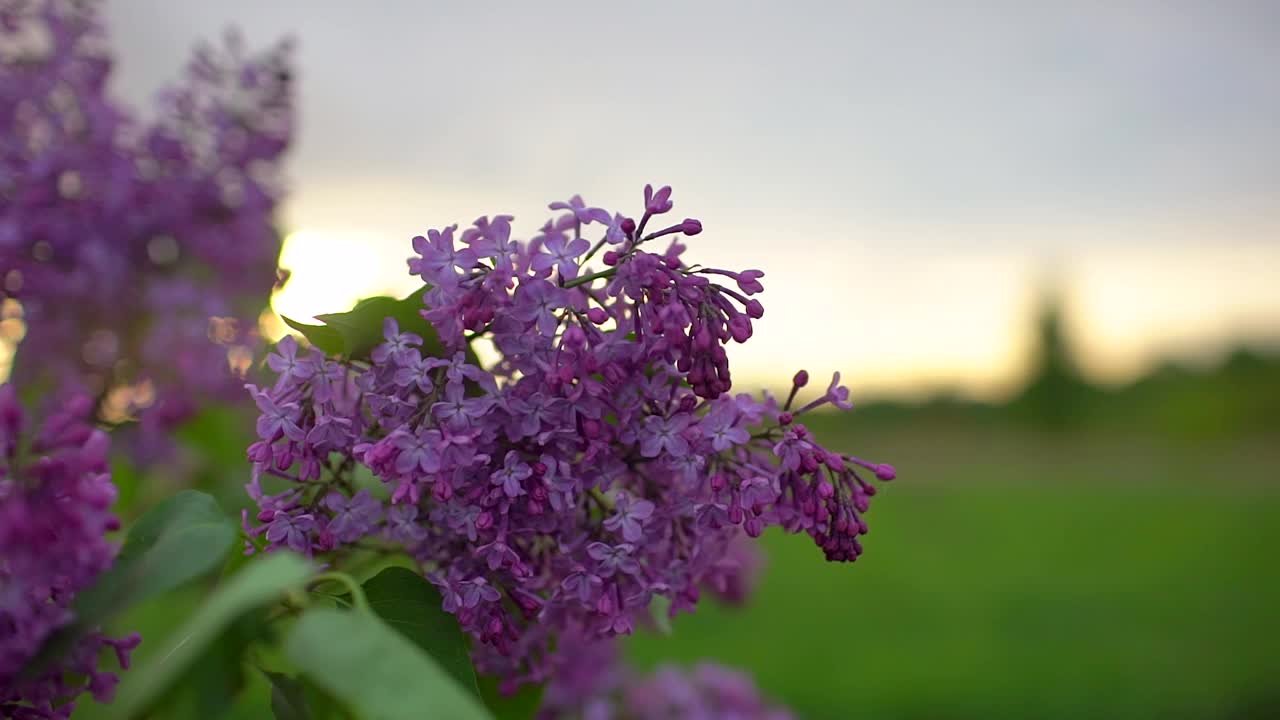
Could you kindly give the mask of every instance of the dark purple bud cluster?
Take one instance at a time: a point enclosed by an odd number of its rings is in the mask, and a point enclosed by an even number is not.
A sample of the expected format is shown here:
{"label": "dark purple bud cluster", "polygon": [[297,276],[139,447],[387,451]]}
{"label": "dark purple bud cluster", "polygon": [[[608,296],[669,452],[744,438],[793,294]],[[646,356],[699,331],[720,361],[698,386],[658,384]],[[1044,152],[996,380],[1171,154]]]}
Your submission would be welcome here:
{"label": "dark purple bud cluster", "polygon": [[84,423],[91,404],[86,398],[71,402],[36,429],[29,429],[12,385],[0,385],[0,717],[27,720],[69,717],[75,703],[69,701],[86,691],[102,702],[110,699],[117,681],[115,674],[99,669],[100,650],[112,647],[122,668],[128,668],[130,651],[141,641],[136,634],[120,639],[107,638],[97,631],[85,636],[53,666],[30,678],[22,670],[52,633],[72,620],[72,598],[112,564],[117,549],[104,536],[120,526],[110,510],[117,492],[107,472],[108,437]]}
{"label": "dark purple bud cluster", "polygon": [[[323,554],[374,544],[404,547],[420,562],[476,644],[475,657],[482,670],[501,674],[509,684],[546,680],[555,669],[559,636],[576,635],[594,641],[627,634],[649,619],[649,603],[661,596],[674,611],[693,609],[705,589],[739,601],[749,587],[755,564],[741,546],[770,526],[809,533],[831,560],[853,560],[871,488],[859,473],[867,469],[884,480],[891,472],[819,446],[796,418],[824,404],[850,407],[838,375],[822,396],[792,412],[791,403],[808,376],[801,372],[785,407],[770,396],[732,395],[725,342],[746,340],[762,310],[756,299],[762,273],[693,268],[681,261],[682,245],[649,253],[645,223],[671,208],[670,188],[648,189],[641,223],[587,204],[579,197],[551,205],[562,212],[528,242],[512,241],[510,217],[481,218],[460,234],[452,227],[415,238],[410,270],[429,284],[424,311],[440,341],[404,331],[388,318],[384,340],[367,361],[329,358],[286,337],[268,360],[279,377],[272,388],[250,388],[261,410],[258,441],[248,451],[256,469],[249,490],[260,510],[244,519],[253,546]],[[468,356],[468,345],[483,337],[500,355],[488,368]],[[603,268],[586,264],[607,244]],[[593,223],[604,230],[592,241],[583,233]]]}

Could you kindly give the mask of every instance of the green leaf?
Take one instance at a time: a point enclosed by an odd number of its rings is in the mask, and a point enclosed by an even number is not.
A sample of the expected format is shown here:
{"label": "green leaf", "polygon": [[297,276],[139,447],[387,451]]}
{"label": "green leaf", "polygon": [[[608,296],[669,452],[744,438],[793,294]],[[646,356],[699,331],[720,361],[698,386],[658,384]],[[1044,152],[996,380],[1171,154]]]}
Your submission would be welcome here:
{"label": "green leaf", "polygon": [[423,718],[448,718],[452,720],[484,719],[490,717],[480,702],[436,661],[371,613],[314,607],[303,614],[292,630],[284,646],[287,657],[322,688],[344,703],[358,716],[366,720],[419,720]]}
{"label": "green leaf", "polygon": [[222,561],[235,537],[234,526],[210,496],[194,491],[183,491],[169,498],[142,516],[132,527],[122,548],[110,569],[98,577],[92,585],[77,595],[73,605],[75,620],[52,635],[26,669],[28,673],[38,672],[53,659],[67,652],[84,633],[103,625],[133,605],[172,589],[209,571]]}
{"label": "green leaf", "polygon": [[[220,577],[229,577],[241,571],[241,569],[256,559],[257,554],[245,554],[245,552],[230,552],[227,556],[218,575]],[[259,545],[254,544],[254,539],[242,531],[237,534],[237,538],[241,546],[251,546],[255,548],[255,553],[261,551]]]}
{"label": "green leaf", "polygon": [[467,637],[461,629],[455,616],[442,610],[443,599],[436,588],[418,573],[403,567],[388,567],[362,585],[370,608],[386,623],[429,654],[464,687],[479,697],[475,673],[471,664]]}
{"label": "green leaf", "polygon": [[444,354],[444,348],[432,326],[422,315],[424,308],[423,297],[429,288],[425,286],[401,300],[386,296],[363,299],[349,312],[320,315],[316,317],[341,337],[343,345],[342,352],[350,359],[366,359],[373,349],[384,341],[383,326],[385,318],[394,318],[402,332],[412,332],[425,339],[421,349],[424,354],[439,356]]}
{"label": "green leaf", "polygon": [[312,720],[313,717],[309,709],[306,694],[306,687],[301,681],[287,675],[263,670],[263,672],[272,685],[271,702],[272,711],[276,720]]}
{"label": "green leaf", "polygon": [[141,517],[133,526],[113,566],[89,588],[77,596],[74,607],[78,623],[89,626],[96,626],[131,605],[174,588],[212,569],[223,560],[235,537],[234,524],[223,513],[214,499],[203,493],[187,490],[172,496]]}
{"label": "green leaf", "polygon": [[500,690],[497,678],[482,674],[478,679],[481,695],[486,705],[497,720],[531,720],[541,706],[544,687],[540,685],[523,685],[514,694],[504,695]]}
{"label": "green leaf", "polygon": [[269,636],[269,631],[262,613],[250,613],[237,618],[216,637],[181,674],[174,679],[162,700],[164,717],[195,718],[220,718],[228,715],[248,686],[249,679],[244,662],[245,652],[251,643]]}
{"label": "green leaf", "polygon": [[338,355],[343,353],[343,339],[340,333],[333,328],[325,325],[310,325],[299,322],[285,316],[280,317],[288,326],[302,334],[312,345],[328,355]]}
{"label": "green leaf", "polygon": [[[424,339],[420,351],[426,356],[441,357],[446,356],[446,349],[432,326],[421,314],[426,308],[423,299],[430,287],[425,285],[401,300],[386,295],[362,299],[349,311],[315,316],[324,325],[307,325],[281,316],[290,327],[300,332],[315,346],[330,355],[341,355],[352,360],[363,360],[368,358],[373,349],[384,342],[383,326],[385,318],[395,318],[401,332],[413,332]],[[480,360],[469,346],[465,349],[467,362],[478,365]],[[479,388],[470,388],[474,394]]]}
{"label": "green leaf", "polygon": [[271,696],[271,707],[275,720],[332,720],[349,717],[334,700],[325,694],[304,676],[294,677],[280,673],[263,670],[263,674],[269,681],[272,687]]}
{"label": "green leaf", "polygon": [[136,718],[148,711],[164,696],[226,631],[242,618],[267,605],[290,589],[300,586],[311,572],[310,563],[298,556],[285,553],[272,553],[248,565],[212,594],[202,607],[167,640],[167,649],[126,674],[119,690],[116,709],[120,718]]}

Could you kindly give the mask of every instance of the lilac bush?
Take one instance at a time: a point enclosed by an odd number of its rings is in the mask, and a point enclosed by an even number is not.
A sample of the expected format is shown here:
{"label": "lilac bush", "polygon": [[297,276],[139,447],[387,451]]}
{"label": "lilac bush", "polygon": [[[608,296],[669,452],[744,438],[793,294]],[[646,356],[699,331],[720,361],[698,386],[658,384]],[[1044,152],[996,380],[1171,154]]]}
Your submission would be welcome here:
{"label": "lilac bush", "polygon": [[[178,640],[145,681],[121,688],[121,717],[153,716],[160,699],[204,651],[220,653],[209,666],[209,688],[243,686],[218,668],[248,666],[238,654],[313,627],[326,648],[334,616],[366,626],[415,673],[442,672],[422,652],[450,666],[456,696],[477,689],[471,664],[510,692],[530,683],[547,687],[541,718],[785,718],[741,675],[712,665],[640,675],[617,662],[620,638],[697,606],[705,593],[732,604],[749,597],[761,562],[755,540],[769,527],[808,535],[830,561],[857,560],[874,482],[894,479],[894,468],[822,447],[804,425],[808,412],[850,408],[839,374],[816,393],[802,369],[781,396],[735,392],[727,348],[748,341],[764,313],[762,271],[709,267],[685,259],[687,240],[704,232],[697,218],[671,219],[672,188],[647,186],[633,216],[589,205],[579,196],[549,204],[554,215],[526,242],[512,239],[512,216],[499,215],[413,237],[408,270],[423,283],[410,306],[380,297],[314,327],[296,324],[311,346],[285,336],[264,360],[274,378],[246,387],[258,410],[243,528],[246,554],[277,552],[214,590],[240,592]],[[102,629],[130,606],[221,567],[234,533],[213,498],[196,493],[171,498],[140,519],[118,555],[106,432],[137,420],[143,458],[165,448],[180,423],[218,403],[245,402],[242,377],[261,346],[255,327],[268,295],[287,275],[276,268],[281,241],[271,221],[281,195],[280,165],[293,133],[293,88],[287,43],[250,55],[236,38],[194,54],[183,83],[163,94],[154,120],[140,120],[105,92],[112,65],[97,3],[68,0],[0,0],[0,288],[6,341],[20,340],[12,385],[0,386],[0,717],[24,720],[68,717],[83,692],[107,702],[117,681],[98,661],[112,650],[124,668],[139,636],[109,637]],[[292,701],[354,704],[362,683],[332,682],[301,640],[283,647],[295,675],[267,672],[277,692],[297,692]],[[420,570],[359,584],[346,565],[366,552],[408,555]],[[374,608],[422,616],[383,619],[415,627],[442,621],[457,642],[439,649],[380,625]],[[29,428],[15,386],[55,409],[38,428]],[[483,718],[480,700],[467,695],[458,705]],[[346,587],[341,598],[320,588],[332,581]],[[200,686],[200,703],[222,692]],[[315,604],[348,604],[349,615]],[[477,345],[496,359],[480,363]]]}
{"label": "lilac bush", "polygon": [[92,403],[81,397],[50,416],[39,428],[29,428],[12,384],[0,385],[0,717],[28,720],[69,717],[75,703],[68,701],[86,690],[101,702],[111,699],[117,680],[115,674],[99,668],[99,653],[106,647],[114,650],[121,668],[128,668],[130,651],[141,641],[136,633],[116,640],[95,630],[83,636],[56,663],[34,674],[22,672],[54,631],[72,622],[71,600],[111,565],[117,548],[104,537],[120,526],[110,510],[117,492],[107,472],[107,436],[84,423]]}
{"label": "lilac bush", "polygon": [[139,121],[105,92],[113,68],[96,2],[2,0],[0,4],[0,291],[19,304],[26,331],[13,377],[22,384],[71,389],[97,398],[97,418],[115,423],[140,416],[146,442],[164,441],[166,431],[208,402],[232,397],[240,386],[231,367],[245,368],[256,340],[257,318],[278,278],[276,266],[281,240],[271,221],[281,192],[279,163],[292,135],[292,88],[286,43],[259,55],[248,55],[233,35],[222,48],[203,47],[192,57],[183,83],[163,93],[154,121]]}
{"label": "lilac bush", "polygon": [[[454,225],[414,238],[409,270],[425,282],[426,331],[414,333],[387,319],[382,343],[366,358],[329,357],[286,336],[268,360],[278,377],[271,387],[248,386],[260,410],[249,492],[260,508],[244,527],[257,546],[323,556],[369,546],[402,546],[419,562],[475,644],[477,668],[501,676],[508,687],[551,679],[558,661],[557,639],[573,635],[596,641],[627,635],[648,620],[651,603],[661,597],[672,613],[694,609],[705,589],[740,598],[754,569],[740,544],[771,526],[809,535],[829,561],[853,561],[859,556],[874,479],[891,480],[894,469],[820,446],[801,421],[820,406],[851,407],[838,375],[809,402],[797,402],[809,375],[797,372],[786,396],[733,394],[726,344],[746,342],[763,313],[761,271],[710,268],[684,261],[684,239],[703,231],[696,219],[661,222],[672,208],[671,189],[646,187],[640,220],[587,205],[579,196],[549,206],[558,213],[527,243],[511,239],[511,216],[483,217],[460,233]],[[492,343],[500,358],[484,368],[468,350],[480,338]],[[360,483],[365,472],[378,482]]]}

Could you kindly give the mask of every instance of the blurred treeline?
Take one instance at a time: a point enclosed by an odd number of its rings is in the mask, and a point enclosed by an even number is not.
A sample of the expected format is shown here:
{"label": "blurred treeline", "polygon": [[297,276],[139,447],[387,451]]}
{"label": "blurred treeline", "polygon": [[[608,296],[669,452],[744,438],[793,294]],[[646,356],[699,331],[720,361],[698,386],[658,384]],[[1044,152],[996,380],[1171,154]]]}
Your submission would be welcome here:
{"label": "blurred treeline", "polygon": [[1020,391],[1003,403],[981,403],[943,394],[922,403],[879,401],[863,406],[841,421],[857,425],[951,419],[968,422],[1008,422],[1048,432],[1109,431],[1125,434],[1139,431],[1177,442],[1215,442],[1262,436],[1280,431],[1280,342],[1237,345],[1214,363],[1193,363],[1169,359],[1135,381],[1112,388],[1093,383],[1081,371],[1063,322],[1061,308],[1052,297],[1046,297],[1037,321],[1037,338],[1029,375]]}

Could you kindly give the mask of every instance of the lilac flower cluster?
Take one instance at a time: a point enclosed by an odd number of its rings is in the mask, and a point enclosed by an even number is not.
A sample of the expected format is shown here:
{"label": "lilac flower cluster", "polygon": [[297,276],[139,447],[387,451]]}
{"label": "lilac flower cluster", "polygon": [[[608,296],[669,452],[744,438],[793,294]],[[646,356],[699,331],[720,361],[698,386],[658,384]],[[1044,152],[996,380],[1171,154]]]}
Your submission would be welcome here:
{"label": "lilac flower cluster", "polygon": [[139,416],[155,436],[191,414],[203,398],[238,397],[240,382],[230,367],[250,363],[258,316],[278,281],[276,266],[281,241],[271,222],[280,192],[279,163],[292,135],[292,93],[286,45],[249,57],[233,36],[223,49],[203,48],[192,57],[184,84],[162,94],[157,120],[145,124],[134,119],[105,93],[112,65],[96,2],[0,0],[0,296],[19,304],[25,329],[13,375],[26,386],[72,387],[98,398],[98,419],[113,423]]}
{"label": "lilac flower cluster", "polygon": [[[444,605],[477,641],[474,656],[482,670],[499,674],[510,684],[548,679],[555,662],[556,637],[570,633],[597,640],[631,633],[657,596],[669,600],[671,612],[694,608],[705,588],[738,599],[748,588],[752,563],[740,561],[742,536],[758,537],[768,525],[809,534],[830,560],[856,560],[873,487],[868,478],[893,479],[893,468],[822,448],[798,419],[824,404],[848,409],[848,392],[836,378],[818,398],[792,409],[808,374],[797,373],[787,400],[732,393],[725,344],[746,341],[760,316],[761,273],[686,265],[679,239],[700,233],[701,223],[689,218],[649,232],[648,226],[671,209],[670,188],[646,188],[640,221],[588,205],[579,197],[549,206],[562,212],[527,243],[511,240],[511,216],[481,218],[460,233],[452,226],[414,239],[410,270],[428,283],[425,312],[445,351],[423,352],[435,342],[385,322],[385,341],[367,361],[330,359],[285,337],[268,360],[279,377],[272,388],[249,387],[260,408],[257,442],[248,449],[256,471],[248,490],[261,509],[245,529],[261,545],[319,554],[383,541],[407,548],[444,595]],[[492,341],[501,358],[488,369],[467,358],[468,344],[480,338]],[[659,238],[675,239],[658,252],[649,249]],[[366,470],[381,482],[360,484]],[[600,230],[594,242],[583,236],[590,227]],[[587,265],[603,249],[599,269]]]}
{"label": "lilac flower cluster", "polygon": [[74,705],[67,701],[87,690],[98,700],[109,700],[115,688],[116,675],[98,668],[100,649],[112,647],[122,668],[128,668],[129,652],[141,641],[136,634],[117,640],[92,632],[59,660],[60,664],[28,678],[22,669],[52,632],[72,620],[70,601],[112,563],[117,548],[106,540],[104,534],[119,527],[110,511],[116,492],[107,471],[107,436],[83,423],[91,404],[84,398],[61,409],[27,438],[26,420],[11,384],[0,386],[0,717],[21,720],[69,717]]}
{"label": "lilac flower cluster", "polygon": [[616,641],[585,641],[579,637],[566,637],[561,640],[567,644],[558,657],[553,681],[547,686],[539,716],[543,720],[574,718],[582,720],[791,720],[791,713],[765,701],[749,676],[712,663],[700,663],[690,671],[674,666],[660,667],[647,676],[639,673],[621,663]]}

